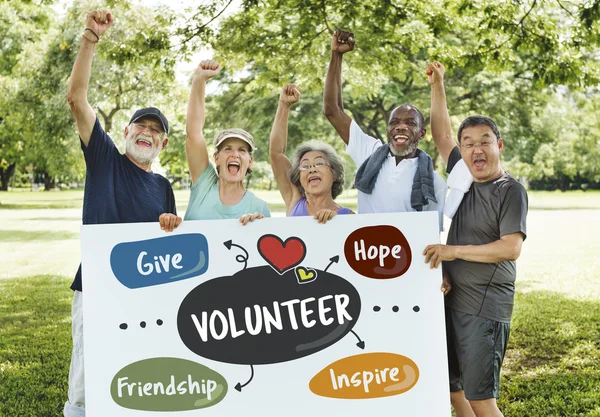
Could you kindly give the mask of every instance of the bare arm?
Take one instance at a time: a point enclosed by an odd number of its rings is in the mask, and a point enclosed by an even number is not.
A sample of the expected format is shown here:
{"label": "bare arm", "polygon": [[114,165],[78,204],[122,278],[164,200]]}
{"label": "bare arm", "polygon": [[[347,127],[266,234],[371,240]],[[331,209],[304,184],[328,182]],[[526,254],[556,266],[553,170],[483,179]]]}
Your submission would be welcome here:
{"label": "bare arm", "polygon": [[331,56],[325,83],[324,90],[323,113],[334,127],[339,135],[347,145],[349,141],[349,131],[352,120],[344,111],[343,106],[341,81],[342,59],[343,54],[354,48],[355,42],[353,33],[340,30],[337,30],[332,37]]}
{"label": "bare arm", "polygon": [[515,261],[520,256],[524,235],[518,232],[502,236],[499,240],[483,245],[470,245],[460,246],[442,245],[440,244],[427,246],[423,253],[426,263],[431,262],[431,267],[435,268],[443,261],[451,261],[456,259],[460,259],[472,262],[489,263],[495,263],[505,261]]}
{"label": "bare arm", "polygon": [[205,98],[206,82],[220,71],[220,64],[213,60],[203,60],[199,65],[195,71],[190,92],[187,111],[186,122],[186,154],[192,182],[194,184],[207,167],[209,162],[208,152],[206,143],[203,133],[203,129],[205,121]]}
{"label": "bare arm", "polygon": [[67,93],[67,99],[70,107],[75,119],[79,135],[84,145],[87,147],[90,139],[94,124],[96,119],[96,115],[88,100],[87,96],[92,63],[95,47],[99,39],[96,39],[96,33],[100,38],[110,26],[113,20],[112,14],[102,10],[98,10],[88,13],[86,23],[86,28],[90,28],[92,31],[85,30],[80,43],[80,47],[75,61],[69,81]]}
{"label": "bare arm", "polygon": [[434,141],[442,158],[447,166],[450,153],[456,145],[452,137],[451,122],[447,106],[446,98],[443,80],[444,74],[444,66],[438,62],[428,64],[426,72],[431,88],[431,130]]}
{"label": "bare arm", "polygon": [[505,261],[516,261],[520,255],[523,241],[523,234],[519,232],[503,236],[498,240],[489,244],[479,245],[455,246],[456,258],[472,262],[489,263],[493,263]]}
{"label": "bare arm", "polygon": [[288,133],[288,118],[291,105],[299,101],[300,97],[300,91],[295,85],[290,84],[283,87],[279,100],[278,106],[273,126],[270,135],[270,158],[273,171],[280,193],[286,205],[286,214],[290,211],[293,206],[301,197],[300,191],[290,180],[289,175],[289,171],[292,165],[286,154],[286,150]]}

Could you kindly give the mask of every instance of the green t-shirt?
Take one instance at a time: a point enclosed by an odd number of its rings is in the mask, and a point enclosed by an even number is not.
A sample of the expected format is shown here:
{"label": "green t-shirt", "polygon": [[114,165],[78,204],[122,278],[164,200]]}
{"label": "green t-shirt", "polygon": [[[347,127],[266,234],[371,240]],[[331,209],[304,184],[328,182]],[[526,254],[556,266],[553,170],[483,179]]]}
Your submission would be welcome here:
{"label": "green t-shirt", "polygon": [[270,217],[270,212],[267,203],[257,197],[252,192],[247,191],[242,199],[236,204],[232,206],[225,205],[220,202],[218,177],[217,173],[212,163],[211,162],[192,186],[189,204],[187,208],[184,220],[203,220],[226,219],[233,219],[238,218],[245,214],[258,212],[262,214],[266,217]]}

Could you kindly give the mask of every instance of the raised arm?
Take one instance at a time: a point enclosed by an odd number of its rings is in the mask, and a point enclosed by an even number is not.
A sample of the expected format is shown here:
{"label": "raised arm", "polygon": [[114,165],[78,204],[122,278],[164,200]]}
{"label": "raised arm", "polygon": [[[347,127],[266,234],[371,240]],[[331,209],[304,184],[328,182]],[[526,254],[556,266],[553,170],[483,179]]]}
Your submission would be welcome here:
{"label": "raised arm", "polygon": [[434,62],[427,65],[426,73],[431,87],[431,112],[430,110],[432,136],[440,154],[445,163],[448,163],[449,156],[456,144],[452,137],[451,122],[447,107],[444,85],[444,66],[438,62]]}
{"label": "raised arm", "polygon": [[80,46],[72,71],[69,81],[67,93],[67,99],[72,112],[75,118],[79,135],[84,145],[88,145],[96,118],[96,115],[88,100],[87,96],[92,63],[95,47],[101,37],[111,25],[113,21],[113,17],[111,13],[104,10],[97,10],[88,13],[86,23],[85,29],[80,42]]}
{"label": "raised arm", "polygon": [[205,139],[203,135],[203,129],[205,121],[205,98],[206,82],[211,78],[217,75],[220,70],[220,64],[213,60],[202,60],[196,69],[193,78],[188,104],[186,122],[186,154],[192,182],[193,185],[208,165],[209,159],[207,147]]}
{"label": "raised arm", "polygon": [[300,100],[300,92],[297,86],[289,84],[283,87],[279,99],[278,106],[273,126],[270,135],[270,146],[269,150],[272,169],[281,195],[286,205],[286,212],[289,212],[291,208],[301,197],[300,191],[290,180],[289,175],[289,171],[292,165],[286,154],[288,131],[288,119],[291,105]]}
{"label": "raised arm", "polygon": [[342,84],[341,80],[342,62],[342,57],[344,53],[353,50],[355,43],[354,34],[349,32],[338,29],[332,36],[331,49],[331,56],[324,88],[323,113],[334,127],[339,135],[346,144],[348,144],[350,127],[352,119],[344,112],[342,97]]}

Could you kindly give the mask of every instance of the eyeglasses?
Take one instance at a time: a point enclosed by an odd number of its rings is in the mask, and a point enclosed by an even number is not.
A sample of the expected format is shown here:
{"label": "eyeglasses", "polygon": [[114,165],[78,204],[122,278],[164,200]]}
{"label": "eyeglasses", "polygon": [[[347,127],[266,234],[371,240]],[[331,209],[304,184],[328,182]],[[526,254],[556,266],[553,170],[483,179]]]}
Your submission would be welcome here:
{"label": "eyeglasses", "polygon": [[495,142],[489,141],[482,141],[484,142],[476,143],[471,143],[461,144],[461,148],[462,147],[466,149],[471,149],[475,147],[488,148]]}
{"label": "eyeglasses", "polygon": [[299,167],[300,171],[305,171],[309,170],[313,167],[318,170],[325,166],[330,166],[330,164],[324,161],[318,160],[320,161],[316,161],[313,165],[307,162],[303,162]]}

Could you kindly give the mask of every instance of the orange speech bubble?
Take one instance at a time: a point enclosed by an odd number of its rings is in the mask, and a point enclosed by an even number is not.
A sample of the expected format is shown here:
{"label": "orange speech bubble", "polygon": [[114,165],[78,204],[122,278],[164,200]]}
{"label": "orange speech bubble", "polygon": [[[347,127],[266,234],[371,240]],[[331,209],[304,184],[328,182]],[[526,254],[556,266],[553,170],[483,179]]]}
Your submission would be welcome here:
{"label": "orange speech bubble", "polygon": [[344,358],[332,363],[313,377],[309,384],[310,390],[317,395],[331,398],[346,399],[360,399],[377,398],[397,395],[406,392],[415,386],[419,377],[419,370],[416,364],[410,358],[392,353],[379,352],[375,353],[367,353]]}

